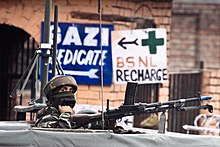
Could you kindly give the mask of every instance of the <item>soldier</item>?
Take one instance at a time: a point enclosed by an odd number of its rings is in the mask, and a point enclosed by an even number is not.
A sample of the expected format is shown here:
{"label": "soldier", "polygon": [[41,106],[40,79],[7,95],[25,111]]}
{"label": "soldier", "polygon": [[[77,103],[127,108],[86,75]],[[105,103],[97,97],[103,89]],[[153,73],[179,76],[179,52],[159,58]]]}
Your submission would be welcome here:
{"label": "soldier", "polygon": [[70,119],[71,115],[75,113],[73,109],[75,105],[76,100],[75,97],[75,93],[77,90],[77,84],[74,78],[70,76],[59,75],[54,77],[45,85],[44,90],[46,96],[48,101],[47,102],[47,106],[39,111],[37,115],[37,119],[35,125],[36,127],[49,128],[71,128],[72,125]]}

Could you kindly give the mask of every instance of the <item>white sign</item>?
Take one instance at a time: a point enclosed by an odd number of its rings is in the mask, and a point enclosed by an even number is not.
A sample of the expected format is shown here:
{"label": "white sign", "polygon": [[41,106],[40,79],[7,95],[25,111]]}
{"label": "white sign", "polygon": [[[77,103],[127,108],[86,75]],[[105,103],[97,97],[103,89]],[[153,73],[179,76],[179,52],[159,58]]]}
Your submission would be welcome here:
{"label": "white sign", "polygon": [[129,81],[132,81],[142,83],[161,83],[167,80],[167,70],[166,37],[166,29],[157,29],[151,28],[153,29],[126,30],[122,31],[112,31],[112,49],[113,71],[114,84],[125,84]]}

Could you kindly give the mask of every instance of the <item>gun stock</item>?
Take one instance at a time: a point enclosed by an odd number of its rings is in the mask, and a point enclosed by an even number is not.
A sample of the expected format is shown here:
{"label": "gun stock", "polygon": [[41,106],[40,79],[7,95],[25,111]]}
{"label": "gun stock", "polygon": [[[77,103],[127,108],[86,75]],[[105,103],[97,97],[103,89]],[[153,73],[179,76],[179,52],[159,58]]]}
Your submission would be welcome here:
{"label": "gun stock", "polygon": [[77,128],[83,127],[84,126],[92,122],[99,121],[103,120],[102,119],[102,118],[101,114],[75,114],[71,116],[71,122],[73,122],[72,127],[76,129]]}

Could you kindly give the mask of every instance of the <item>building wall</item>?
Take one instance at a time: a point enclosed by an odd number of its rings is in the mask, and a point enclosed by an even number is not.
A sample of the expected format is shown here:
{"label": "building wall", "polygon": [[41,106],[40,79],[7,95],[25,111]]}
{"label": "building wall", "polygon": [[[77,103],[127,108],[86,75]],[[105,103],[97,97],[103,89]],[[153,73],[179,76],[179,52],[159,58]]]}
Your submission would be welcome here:
{"label": "building wall", "polygon": [[[212,104],[214,109],[213,114],[220,114],[220,2],[212,0],[207,1],[205,0],[197,0],[193,1],[187,0],[174,0],[173,3],[172,15],[171,34],[171,43],[169,62],[169,68],[171,72],[175,71],[186,71],[199,70],[201,61],[202,61],[204,67],[202,79],[202,95],[211,95],[213,100],[202,102],[205,104]],[[215,128],[216,122],[213,121],[209,127]],[[206,110],[201,110],[201,113],[207,114],[209,112]]]}
{"label": "building wall", "polygon": [[220,68],[220,25],[220,2],[213,2],[212,0],[207,3],[201,0],[196,3],[192,1],[174,0],[172,13],[171,38],[170,58],[169,67],[170,71],[193,70],[198,69],[200,65],[200,61],[204,62],[204,69],[216,69]]}
{"label": "building wall", "polygon": [[[171,14],[172,2],[169,0],[159,0],[155,1],[147,0],[102,0],[102,23],[106,23],[114,25],[115,30],[133,29],[137,28],[146,27],[145,19],[149,19],[155,22],[157,27],[162,28],[166,28],[168,36],[167,42],[168,50],[168,57],[170,46]],[[35,40],[40,44],[41,28],[41,22],[44,21],[44,0],[6,0],[4,1],[0,1],[0,23],[5,24],[12,25],[23,29],[36,39]],[[84,23],[100,23],[99,19],[98,6],[98,0],[54,0],[52,3],[52,9],[54,9],[54,5],[58,5],[58,18],[59,22]],[[110,106],[117,106],[121,104],[124,98],[124,94],[126,85],[117,85],[113,84],[110,86],[105,86],[103,89],[104,93],[102,94],[102,90],[100,86],[84,85],[79,85],[78,91],[76,95],[78,104],[89,104],[100,105],[103,96],[105,104],[107,97],[111,100]],[[160,93],[163,97],[165,101],[168,97],[168,83],[165,83],[161,88]],[[50,19],[53,20],[53,14]]]}
{"label": "building wall", "polygon": [[[203,89],[202,93],[205,95],[210,95],[212,96],[212,100],[210,100],[209,104],[213,105],[214,106],[214,110],[213,113],[215,114],[219,114],[220,116],[220,69],[216,69],[218,70],[204,70],[203,75],[203,85],[202,89]],[[204,112],[202,113],[206,113],[208,112]]]}

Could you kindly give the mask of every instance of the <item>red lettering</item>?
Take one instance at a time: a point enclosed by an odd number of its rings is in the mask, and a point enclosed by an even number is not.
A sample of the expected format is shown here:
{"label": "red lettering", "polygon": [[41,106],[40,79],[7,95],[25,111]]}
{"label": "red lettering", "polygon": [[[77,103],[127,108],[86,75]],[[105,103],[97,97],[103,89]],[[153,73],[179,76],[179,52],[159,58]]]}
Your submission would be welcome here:
{"label": "red lettering", "polygon": [[127,56],[126,61],[128,64],[127,66],[130,68],[134,67],[135,66],[134,57],[128,57]]}
{"label": "red lettering", "polygon": [[117,68],[123,68],[124,66],[123,58],[121,57],[117,57]]}

